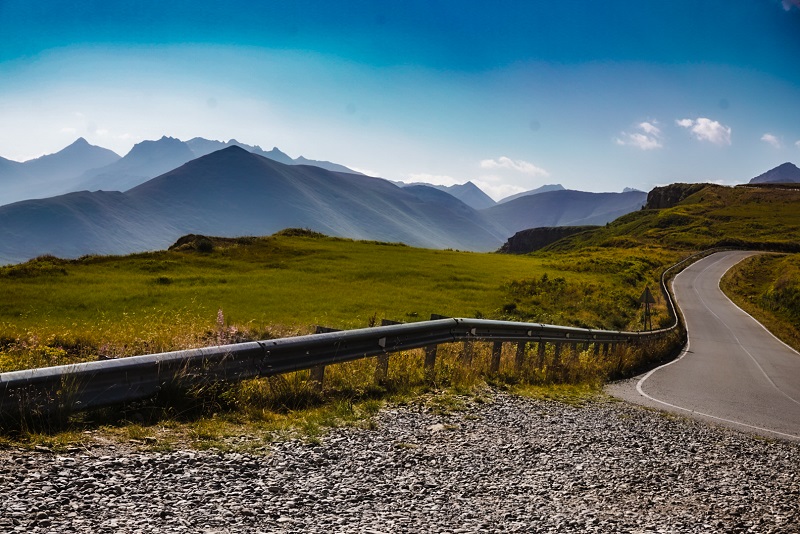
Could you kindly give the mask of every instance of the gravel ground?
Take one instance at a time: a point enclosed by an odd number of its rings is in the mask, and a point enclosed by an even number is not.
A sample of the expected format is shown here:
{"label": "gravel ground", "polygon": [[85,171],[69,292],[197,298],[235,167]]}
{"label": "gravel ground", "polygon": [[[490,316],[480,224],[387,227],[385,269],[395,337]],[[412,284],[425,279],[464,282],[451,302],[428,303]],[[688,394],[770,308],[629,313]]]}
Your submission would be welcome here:
{"label": "gravel ground", "polygon": [[341,428],[324,435],[321,446],[294,440],[271,444],[253,454],[182,450],[170,452],[138,451],[127,445],[108,445],[60,454],[14,450],[0,451],[0,532],[349,532],[372,533],[407,532],[800,532],[800,444],[769,440],[612,401],[598,399],[581,407],[490,392],[488,403],[470,402],[466,410],[441,415],[418,405],[386,408],[375,417],[376,429]]}

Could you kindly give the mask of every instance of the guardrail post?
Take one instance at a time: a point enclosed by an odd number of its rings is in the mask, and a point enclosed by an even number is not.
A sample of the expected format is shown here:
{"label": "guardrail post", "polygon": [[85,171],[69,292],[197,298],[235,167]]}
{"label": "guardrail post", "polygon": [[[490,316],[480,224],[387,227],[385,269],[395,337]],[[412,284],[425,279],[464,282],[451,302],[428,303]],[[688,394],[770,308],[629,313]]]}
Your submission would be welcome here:
{"label": "guardrail post", "polygon": [[[309,381],[313,383],[312,386],[315,390],[322,391],[324,383],[325,365],[320,365],[310,368]],[[317,325],[315,328],[315,334],[329,333],[341,331],[342,330]]]}
{"label": "guardrail post", "polygon": [[562,342],[555,342],[554,347],[553,367],[557,367],[560,363],[561,350],[562,346]]}
{"label": "guardrail post", "polygon": [[435,365],[438,347],[438,345],[430,345],[425,347],[425,356],[424,367],[425,377],[428,382],[432,381],[434,377]]}
{"label": "guardrail post", "polygon": [[546,355],[546,347],[547,343],[544,341],[539,341],[538,344],[537,367],[539,369],[543,368],[544,362]]}
{"label": "guardrail post", "polygon": [[603,343],[603,354],[604,356],[608,356],[609,352],[609,343],[605,342],[607,343]]}
{"label": "guardrail post", "polygon": [[517,345],[515,360],[515,371],[517,372],[521,371],[524,360],[527,342],[518,342]]}
{"label": "guardrail post", "polygon": [[463,341],[462,362],[467,365],[471,365],[473,358],[473,342],[467,339]]}
{"label": "guardrail post", "polygon": [[593,352],[594,356],[598,356],[598,355],[600,351],[600,344],[596,342],[594,342],[593,345]]}
{"label": "guardrail post", "polygon": [[492,348],[492,356],[490,370],[490,374],[497,374],[499,371],[500,364],[502,353],[503,341],[494,341]]}
{"label": "guardrail post", "polygon": [[310,369],[309,381],[313,383],[312,386],[315,389],[321,391],[323,388],[324,381],[325,365],[318,365]]}
{"label": "guardrail post", "polygon": [[[375,375],[375,382],[380,385],[384,385],[386,383],[388,376],[389,359],[390,355],[387,353],[378,355],[376,360]],[[381,326],[404,324],[400,322],[382,319]]]}

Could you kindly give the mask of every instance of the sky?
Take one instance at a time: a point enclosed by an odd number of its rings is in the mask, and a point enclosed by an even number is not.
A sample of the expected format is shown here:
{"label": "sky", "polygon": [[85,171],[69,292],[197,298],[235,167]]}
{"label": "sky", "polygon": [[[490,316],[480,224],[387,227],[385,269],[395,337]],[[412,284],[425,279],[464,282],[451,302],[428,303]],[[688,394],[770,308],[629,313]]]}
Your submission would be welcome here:
{"label": "sky", "polygon": [[589,0],[517,1],[433,0],[151,1],[75,0],[67,1],[0,0],[0,156],[19,162],[58,151],[80,137],[124,155],[135,143],[165,135],[187,140],[195,136],[279,148],[290,155],[337,162],[370,175],[407,182],[419,181],[448,185],[472,181],[495,199],[550,183],[585,191],[621,191],[625,186],[644,190],[674,182],[742,183],[788,160],[800,164],[800,0]]}

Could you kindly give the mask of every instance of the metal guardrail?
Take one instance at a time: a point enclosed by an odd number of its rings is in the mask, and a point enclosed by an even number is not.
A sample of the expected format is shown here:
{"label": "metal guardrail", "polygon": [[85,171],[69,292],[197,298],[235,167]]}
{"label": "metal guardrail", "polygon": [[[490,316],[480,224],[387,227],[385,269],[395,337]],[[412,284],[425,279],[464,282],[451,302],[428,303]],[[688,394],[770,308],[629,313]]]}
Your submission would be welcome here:
{"label": "metal guardrail", "polygon": [[169,384],[187,385],[239,380],[275,375],[400,351],[460,341],[478,340],[500,342],[590,343],[601,344],[627,343],[664,334],[671,329],[648,332],[621,332],[586,329],[531,323],[455,318],[385,326],[154,354],[52,367],[0,373],[0,416],[14,416],[23,412],[48,413],[61,409],[76,411],[152,397]]}
{"label": "metal guardrail", "polygon": [[418,348],[433,348],[432,354],[426,350],[426,368],[435,361],[435,346],[460,341],[527,342],[607,345],[657,339],[678,328],[681,321],[666,282],[667,273],[679,268],[700,255],[693,255],[665,270],[660,281],[675,324],[667,328],[645,332],[624,332],[587,329],[543,324],[461,318],[451,318],[326,333],[121,358],[117,359],[0,373],[0,418],[36,413],[44,415],[61,411],[78,411],[149,398],[170,385],[184,386],[271,376],[369,357]]}

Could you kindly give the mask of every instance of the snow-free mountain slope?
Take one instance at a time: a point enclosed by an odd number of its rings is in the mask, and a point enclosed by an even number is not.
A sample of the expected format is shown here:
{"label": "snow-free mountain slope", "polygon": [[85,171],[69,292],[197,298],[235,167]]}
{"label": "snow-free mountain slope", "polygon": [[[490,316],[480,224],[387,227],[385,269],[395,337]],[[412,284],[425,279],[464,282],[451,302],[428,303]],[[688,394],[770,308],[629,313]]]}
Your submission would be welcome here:
{"label": "snow-free mountain slope", "polygon": [[498,203],[499,204],[505,203],[522,197],[544,193],[552,191],[560,191],[566,189],[560,184],[547,184],[534,189],[511,195],[500,200]]}
{"label": "snow-free mountain slope", "polygon": [[647,194],[639,192],[617,193],[596,193],[566,190],[560,190],[521,197],[480,211],[485,215],[504,227],[512,234],[525,229],[541,227],[601,225],[633,211],[639,210],[646,201]]}
{"label": "snow-free mountain slope", "polygon": [[[327,234],[362,239],[397,241],[435,248],[459,247],[477,250],[491,250],[496,242],[505,239],[501,233],[488,231],[481,226],[481,216],[460,202],[455,206],[444,201],[453,197],[433,199],[419,196],[399,188],[384,180],[355,174],[331,172],[314,166],[286,165],[249,153],[238,147],[231,147],[189,163],[129,191],[130,196],[138,200],[157,199],[182,207],[182,212],[203,214],[202,220],[194,221],[191,232],[216,235],[268,234],[287,227],[307,227]],[[455,228],[449,223],[455,219],[462,221],[462,227]]]}
{"label": "snow-free mountain slope", "polygon": [[165,136],[156,141],[143,141],[137,144],[120,160],[110,165],[92,170],[84,174],[77,186],[77,190],[84,190],[125,191],[151,178],[174,169],[195,158],[195,154],[187,144],[178,139]]}
{"label": "snow-free mountain slope", "polygon": [[250,152],[287,165],[310,165],[336,172],[345,172],[349,173],[360,174],[353,170],[341,165],[327,161],[313,160],[300,156],[294,159],[281,151],[276,147],[269,151],[264,151],[259,145],[248,145],[233,139],[226,142],[206,139],[197,137],[185,142],[193,151],[196,157],[200,157],[231,146],[238,146]]}
{"label": "snow-free mountain slope", "polygon": [[473,208],[478,210],[487,208],[496,204],[494,200],[490,197],[482,190],[472,182],[468,181],[467,183],[450,186],[437,186],[437,188],[445,191]]}
{"label": "snow-free mountain slope", "polygon": [[0,205],[31,198],[42,198],[72,189],[75,185],[75,178],[90,169],[108,165],[120,159],[117,154],[107,149],[91,145],[84,138],[79,138],[70,145],[58,152],[20,163],[0,158]]}
{"label": "snow-free mountain slope", "polygon": [[165,248],[182,235],[194,233],[222,236],[267,235],[288,227],[303,227],[335,236],[406,243],[414,246],[487,251],[497,249],[507,237],[502,228],[487,221],[482,215],[446,193],[434,190],[407,191],[381,179],[346,173],[336,173],[312,166],[284,165],[233,146],[194,160],[123,193],[81,192],[41,200],[20,202],[0,208],[0,263],[21,261],[43,254],[73,257],[85,254],[115,254]]}
{"label": "snow-free mountain slope", "polygon": [[105,166],[120,160],[120,156],[110,150],[90,144],[82,137],[58,152],[25,162],[24,166],[29,174],[36,177],[40,181],[60,181],[78,176],[89,169]]}
{"label": "snow-free mountain slope", "polygon": [[800,169],[792,163],[786,162],[758,176],[751,179],[749,183],[753,184],[768,183],[800,183]]}

